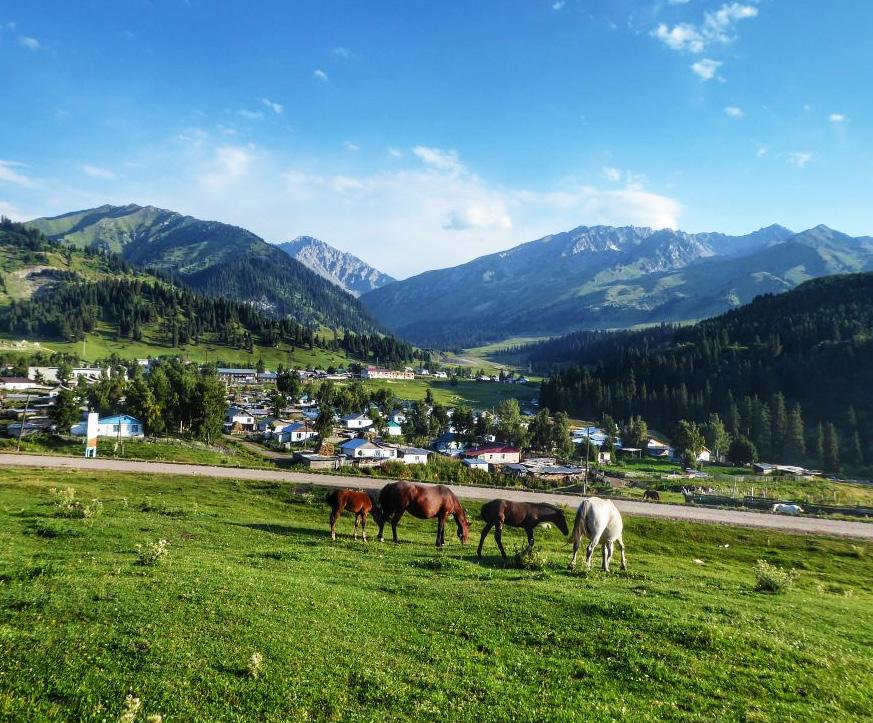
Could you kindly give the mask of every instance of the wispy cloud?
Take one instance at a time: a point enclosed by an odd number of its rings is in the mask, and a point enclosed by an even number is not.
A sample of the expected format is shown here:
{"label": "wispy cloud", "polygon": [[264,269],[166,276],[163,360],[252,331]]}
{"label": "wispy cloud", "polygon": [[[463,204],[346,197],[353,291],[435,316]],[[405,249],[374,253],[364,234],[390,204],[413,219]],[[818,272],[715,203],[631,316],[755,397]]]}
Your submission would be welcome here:
{"label": "wispy cloud", "polygon": [[724,108],[724,113],[729,117],[738,119],[743,118],[745,114],[742,108],[735,106],[728,106]]}
{"label": "wispy cloud", "polygon": [[330,53],[333,57],[342,60],[351,60],[357,57],[355,53],[349,49],[345,47],[341,46],[338,46],[331,48]]}
{"label": "wispy cloud", "polygon": [[722,62],[706,58],[693,63],[690,67],[693,72],[703,80],[707,81],[715,78],[719,68],[722,66]]}
{"label": "wispy cloud", "polygon": [[326,82],[330,79],[327,74],[323,69],[317,69],[313,71],[313,78],[322,82]]}
{"label": "wispy cloud", "polygon": [[259,111],[254,111],[247,109],[241,109],[237,111],[237,115],[248,120],[255,120],[263,118],[263,113]]}
{"label": "wispy cloud", "polygon": [[20,45],[32,51],[37,51],[42,47],[40,43],[36,38],[28,36],[20,36],[19,41]]}
{"label": "wispy cloud", "polygon": [[756,151],[756,157],[761,158],[767,155],[769,151],[768,147],[763,145],[759,145]]}
{"label": "wispy cloud", "polygon": [[89,164],[85,164],[81,166],[82,173],[83,172],[90,177],[105,180],[114,180],[118,176],[111,170],[99,167]]}
{"label": "wispy cloud", "polygon": [[282,114],[284,110],[284,106],[278,102],[272,101],[265,97],[259,98],[259,102],[266,107],[276,114]]}
{"label": "wispy cloud", "polygon": [[842,123],[846,121],[846,115],[839,113],[831,113],[829,116],[829,120],[831,123],[838,124]]}
{"label": "wispy cloud", "polygon": [[343,146],[346,150],[354,152],[361,150],[359,146],[353,142],[348,140],[343,142]]}
{"label": "wispy cloud", "polygon": [[798,168],[803,168],[813,159],[812,153],[805,151],[794,151],[796,152],[791,152],[787,155],[787,159],[790,164]]}
{"label": "wispy cloud", "polygon": [[400,158],[404,155],[402,151],[398,149],[390,146],[387,150],[389,156],[396,158]]}
{"label": "wispy cloud", "polygon": [[562,9],[566,5],[565,0],[558,0],[554,2],[553,1],[552,8],[554,11],[558,11]]}
{"label": "wispy cloud", "polygon": [[38,184],[31,178],[15,169],[22,168],[24,164],[12,161],[0,160],[0,182],[9,183],[24,188],[36,188]]}
{"label": "wispy cloud", "polygon": [[423,161],[427,165],[440,170],[445,170],[455,172],[460,172],[464,170],[464,166],[460,162],[457,152],[453,150],[446,151],[441,149],[423,146],[416,146],[413,150],[414,155]]}
{"label": "wispy cloud", "polygon": [[602,172],[605,178],[609,181],[615,183],[620,182],[622,175],[621,171],[617,168],[606,166],[602,167]]}

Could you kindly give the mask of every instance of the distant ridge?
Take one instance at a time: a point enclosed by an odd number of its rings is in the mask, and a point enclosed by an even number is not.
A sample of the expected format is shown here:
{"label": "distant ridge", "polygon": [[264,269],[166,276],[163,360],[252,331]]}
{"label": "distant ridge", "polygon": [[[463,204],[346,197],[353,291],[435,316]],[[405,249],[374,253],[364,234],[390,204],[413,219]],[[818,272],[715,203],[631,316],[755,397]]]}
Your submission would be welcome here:
{"label": "distant ridge", "polygon": [[374,268],[352,254],[339,250],[319,239],[309,236],[299,236],[293,240],[278,245],[278,247],[316,273],[356,297],[396,281],[392,277]]}

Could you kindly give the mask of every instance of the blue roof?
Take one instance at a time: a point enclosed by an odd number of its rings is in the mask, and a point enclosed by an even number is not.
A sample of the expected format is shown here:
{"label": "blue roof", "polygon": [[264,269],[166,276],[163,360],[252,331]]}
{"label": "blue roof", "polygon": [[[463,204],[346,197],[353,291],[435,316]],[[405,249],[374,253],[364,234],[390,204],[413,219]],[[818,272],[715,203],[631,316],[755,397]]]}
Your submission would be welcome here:
{"label": "blue roof", "polygon": [[141,424],[140,420],[128,415],[115,415],[115,416],[99,418],[98,423],[101,424],[110,424],[114,425],[118,424],[131,423]]}
{"label": "blue roof", "polygon": [[369,443],[369,441],[365,439],[359,438],[349,440],[340,445],[341,448],[345,448],[356,449],[361,446]]}

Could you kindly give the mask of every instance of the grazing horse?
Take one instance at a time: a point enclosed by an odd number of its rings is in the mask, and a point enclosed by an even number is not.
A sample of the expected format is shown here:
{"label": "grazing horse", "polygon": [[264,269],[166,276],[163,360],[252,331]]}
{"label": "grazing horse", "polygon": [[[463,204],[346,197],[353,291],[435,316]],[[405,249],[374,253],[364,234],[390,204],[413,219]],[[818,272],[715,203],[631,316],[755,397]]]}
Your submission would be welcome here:
{"label": "grazing horse", "polygon": [[644,491],[643,500],[660,501],[660,497],[658,491],[650,489]]}
{"label": "grazing horse", "polygon": [[590,569],[593,550],[603,540],[603,570],[608,572],[613,553],[613,545],[617,542],[621,555],[621,569],[627,570],[624,544],[622,539],[623,525],[620,513],[612,501],[595,497],[591,497],[583,501],[579,506],[575,520],[573,535],[574,548],[570,568],[575,567],[577,554],[583,532],[590,540],[586,554],[586,569]]}
{"label": "grazing horse", "polygon": [[383,517],[379,525],[379,542],[384,540],[383,531],[385,522],[390,521],[393,534],[393,542],[398,543],[397,524],[405,511],[420,519],[430,519],[436,517],[438,522],[436,544],[439,548],[445,544],[445,523],[448,516],[453,516],[457,525],[457,536],[464,545],[468,542],[469,525],[463,508],[453,493],[444,485],[426,485],[403,482],[394,482],[383,487],[379,496],[379,504]]}
{"label": "grazing horse", "polygon": [[330,522],[331,539],[336,540],[336,524],[343,511],[347,510],[355,514],[354,539],[357,540],[358,526],[362,526],[363,541],[367,542],[366,529],[367,515],[372,512],[375,521],[382,526],[382,515],[377,503],[377,491],[354,490],[346,488],[332,491],[326,496],[326,500],[331,507]]}
{"label": "grazing horse", "polygon": [[506,559],[506,553],[502,544],[502,531],[504,526],[519,527],[525,529],[528,539],[528,550],[534,546],[534,529],[539,523],[552,522],[559,528],[564,535],[568,534],[569,530],[562,510],[554,505],[519,502],[514,502],[502,499],[495,499],[485,504],[481,511],[481,518],[486,524],[481,536],[477,552],[477,556],[481,557],[483,544],[491,528],[495,527],[494,536],[502,556]]}
{"label": "grazing horse", "polygon": [[786,514],[790,515],[803,514],[804,512],[803,508],[799,505],[795,504],[781,503],[775,503],[771,509],[771,513],[778,514]]}

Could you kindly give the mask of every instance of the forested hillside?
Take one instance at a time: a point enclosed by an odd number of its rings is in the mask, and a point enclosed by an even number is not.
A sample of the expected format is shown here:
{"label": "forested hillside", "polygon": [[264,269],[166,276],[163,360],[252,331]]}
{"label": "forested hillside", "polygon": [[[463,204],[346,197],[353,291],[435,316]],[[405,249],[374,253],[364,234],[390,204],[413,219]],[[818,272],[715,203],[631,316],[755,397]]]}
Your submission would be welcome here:
{"label": "forested hillside", "polygon": [[[588,418],[606,413],[623,420],[639,414],[660,429],[670,429],[679,419],[706,421],[711,413],[720,414],[731,434],[749,436],[763,457],[804,456],[815,461],[829,455],[823,447],[836,447],[831,453],[850,463],[873,460],[869,451],[873,446],[873,273],[827,277],[810,281],[783,295],[764,295],[743,307],[693,326],[676,329],[669,340],[652,346],[661,331],[629,334],[608,343],[597,335],[572,339],[535,346],[530,351],[533,359],[573,362],[572,366],[557,369],[542,385],[541,405]],[[570,358],[558,359],[561,347],[571,351]],[[592,358],[598,349],[606,352],[596,360]]]}
{"label": "forested hillside", "polygon": [[354,298],[282,251],[246,229],[213,221],[205,221],[156,207],[132,205],[107,206],[30,221],[29,225],[43,232],[49,239],[82,248],[115,253],[137,267],[152,269],[174,274],[188,286],[207,294],[256,303],[266,312],[279,317],[290,315],[299,323],[323,325],[335,329],[347,329],[357,332],[374,332],[378,326]]}
{"label": "forested hillside", "polygon": [[[347,332],[333,339],[319,335],[315,327],[299,323],[290,317],[276,318],[250,303],[203,294],[174,284],[157,272],[142,273],[112,253],[58,247],[36,230],[4,220],[0,226],[0,253],[52,272],[52,282],[41,287],[29,297],[12,298],[0,314],[0,331],[22,337],[69,341],[77,340],[100,324],[112,328],[117,338],[140,342],[147,332],[149,338],[171,348],[202,341],[239,349],[251,349],[253,345],[274,346],[281,343],[295,347],[318,347],[347,353],[351,358],[366,362],[377,358],[384,363],[410,362],[422,355],[409,345],[389,336]],[[75,268],[92,270],[91,277],[70,271],[56,271],[50,265],[56,253]]]}

